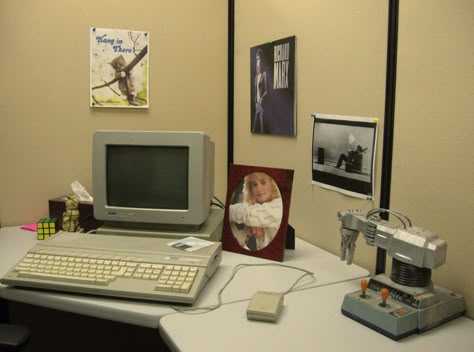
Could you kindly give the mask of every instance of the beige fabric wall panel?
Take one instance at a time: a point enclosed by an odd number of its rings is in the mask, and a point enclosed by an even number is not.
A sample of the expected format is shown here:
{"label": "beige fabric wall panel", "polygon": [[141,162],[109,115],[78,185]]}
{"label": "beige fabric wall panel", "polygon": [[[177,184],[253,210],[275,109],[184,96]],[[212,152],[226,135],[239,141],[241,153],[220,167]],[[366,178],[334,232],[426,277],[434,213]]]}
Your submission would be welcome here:
{"label": "beige fabric wall panel", "polygon": [[[98,129],[169,130],[200,130],[210,135],[216,146],[216,195],[225,200],[227,168],[227,2],[219,0],[143,1],[135,4],[113,1],[67,1],[51,0],[39,1],[0,1],[0,41],[4,50],[0,60],[2,75],[0,82],[0,195],[0,219],[2,226],[17,225],[32,222],[48,214],[48,199],[71,192],[70,183],[77,179],[92,192],[91,167],[92,132]],[[89,109],[89,31],[91,27],[126,29],[150,32],[149,109]]]}
{"label": "beige fabric wall panel", "polygon": [[434,283],[465,295],[468,306],[468,315],[472,318],[474,314],[474,267],[471,262],[474,245],[473,227],[474,193],[473,181],[474,173],[472,138],[474,131],[473,108],[474,86],[474,2],[470,0],[436,1],[414,1],[404,0],[400,2],[397,87],[392,186],[392,208],[401,210],[410,216],[415,225],[429,229],[448,242],[447,264],[433,271]]}
{"label": "beige fabric wall panel", "polygon": [[[334,253],[338,253],[340,240],[337,211],[346,208],[356,208],[369,209],[378,205],[380,198],[380,185],[381,149],[385,92],[385,79],[388,2],[373,0],[364,1],[320,0],[315,1],[249,0],[236,0],[235,41],[235,134],[234,159],[235,163],[295,169],[289,222],[296,230],[298,236]],[[375,202],[349,197],[311,184],[312,133],[313,123],[310,113],[334,114],[373,117],[380,117],[378,152],[376,161]],[[297,137],[289,137],[255,134],[250,133],[250,48],[270,41],[296,35],[296,75]],[[375,262],[375,250],[364,245],[363,240],[359,240],[355,261],[371,269]]]}

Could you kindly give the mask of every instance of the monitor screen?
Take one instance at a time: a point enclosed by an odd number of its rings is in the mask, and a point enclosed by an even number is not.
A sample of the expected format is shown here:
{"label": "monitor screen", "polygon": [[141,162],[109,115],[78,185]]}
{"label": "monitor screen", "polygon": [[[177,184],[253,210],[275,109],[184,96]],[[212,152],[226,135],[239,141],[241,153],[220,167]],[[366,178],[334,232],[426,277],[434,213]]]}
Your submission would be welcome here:
{"label": "monitor screen", "polygon": [[214,145],[208,136],[201,132],[130,131],[98,131],[94,134],[93,149],[93,180],[94,214],[97,219],[115,227],[164,228],[179,229],[198,228],[206,221],[213,196],[214,156]]}
{"label": "monitor screen", "polygon": [[188,173],[189,147],[148,146],[108,145],[107,150],[107,167],[106,171],[107,193],[107,204],[111,206],[139,208],[179,209],[184,210],[188,209]]}

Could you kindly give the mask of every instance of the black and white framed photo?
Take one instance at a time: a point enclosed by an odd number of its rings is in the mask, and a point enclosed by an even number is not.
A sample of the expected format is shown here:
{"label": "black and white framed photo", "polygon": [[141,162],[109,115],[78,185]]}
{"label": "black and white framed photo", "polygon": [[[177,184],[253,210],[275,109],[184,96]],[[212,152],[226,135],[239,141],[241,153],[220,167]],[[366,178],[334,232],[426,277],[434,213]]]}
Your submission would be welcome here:
{"label": "black and white framed photo", "polygon": [[311,114],[314,120],[313,127],[312,156],[312,180],[313,184],[352,196],[370,200],[374,200],[374,176],[377,135],[378,119],[365,117],[318,114]]}

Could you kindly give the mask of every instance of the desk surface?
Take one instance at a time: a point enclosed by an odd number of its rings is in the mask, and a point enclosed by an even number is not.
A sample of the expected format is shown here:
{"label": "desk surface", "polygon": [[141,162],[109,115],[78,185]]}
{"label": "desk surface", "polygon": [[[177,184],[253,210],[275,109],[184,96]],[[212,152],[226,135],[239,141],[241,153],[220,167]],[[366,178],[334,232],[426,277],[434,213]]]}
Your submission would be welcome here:
{"label": "desk surface", "polygon": [[[287,250],[283,264],[302,268],[314,272],[317,281],[311,283],[307,278],[299,284],[306,284],[305,288],[286,295],[282,312],[277,324],[248,321],[245,312],[250,298],[256,290],[283,291],[289,288],[301,274],[298,270],[275,266],[243,268],[226,288],[222,296],[224,305],[215,311],[198,315],[188,315],[177,313],[167,304],[134,301],[104,297],[83,296],[64,293],[22,289],[0,285],[0,297],[10,300],[147,327],[158,328],[169,345],[178,351],[195,351],[197,346],[206,346],[206,351],[223,351],[223,345],[228,352],[245,350],[286,351],[312,351],[316,350],[333,351],[349,350],[354,351],[380,350],[401,352],[426,350],[433,351],[445,351],[449,348],[458,351],[474,351],[474,322],[463,317],[419,335],[413,335],[398,342],[393,341],[342,315],[339,310],[344,294],[357,290],[360,282],[354,279],[368,276],[368,271],[355,265],[348,266],[337,257],[304,241],[296,239],[296,250]],[[13,227],[0,229],[0,277],[36,243],[36,234]],[[221,265],[201,294],[195,306],[208,306],[217,302],[217,293],[228,279],[237,264],[247,263],[252,264],[277,263],[262,259],[224,251]]]}
{"label": "desk surface", "polygon": [[300,352],[329,351],[349,351],[353,352],[382,351],[386,352],[423,351],[435,352],[440,351],[474,351],[474,321],[462,317],[419,335],[413,335],[396,342],[342,315],[340,309],[344,295],[360,289],[359,280],[288,293],[285,297],[283,308],[277,323],[250,321],[245,317],[248,301],[225,305],[212,312],[193,316],[177,313],[165,316],[160,321],[160,333],[173,350],[183,352],[196,351],[196,346],[205,346],[206,352],[223,351],[229,352],[254,351],[296,351]]}
{"label": "desk surface", "polygon": [[[10,300],[111,320],[147,327],[157,328],[161,317],[175,312],[170,305],[153,302],[142,302],[105,297],[87,296],[57,292],[49,292],[16,288],[0,285],[0,297]],[[368,275],[368,271],[355,265],[348,266],[336,256],[318,248],[300,239],[296,239],[296,250],[286,250],[285,260],[282,264],[298,267],[315,272],[316,282],[302,281],[310,286],[317,286],[364,277]],[[226,288],[222,296],[223,303],[229,303],[249,299],[256,290],[283,291],[289,288],[301,275],[301,271],[275,266],[267,267],[253,267],[242,269]],[[22,230],[18,227],[0,228],[0,276],[2,276],[23,257],[27,250],[37,242],[36,233]],[[225,251],[224,250],[221,265],[200,295],[194,306],[207,306],[217,303],[217,293],[228,279],[236,265],[244,263],[253,264],[279,264],[272,261]]]}

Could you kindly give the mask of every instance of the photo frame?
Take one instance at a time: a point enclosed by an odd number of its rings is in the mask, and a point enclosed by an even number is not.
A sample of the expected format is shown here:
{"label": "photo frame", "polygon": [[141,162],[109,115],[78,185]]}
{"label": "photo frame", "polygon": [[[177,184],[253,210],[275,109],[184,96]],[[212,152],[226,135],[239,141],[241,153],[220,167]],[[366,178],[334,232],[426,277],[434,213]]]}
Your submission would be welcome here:
{"label": "photo frame", "polygon": [[222,240],[223,249],[241,254],[258,257],[281,262],[284,258],[287,231],[294,170],[265,167],[231,164],[227,191]]}

